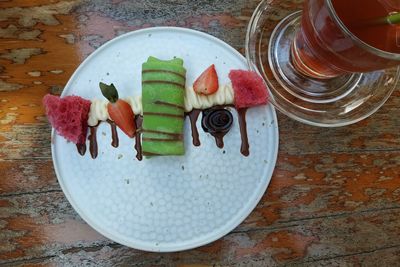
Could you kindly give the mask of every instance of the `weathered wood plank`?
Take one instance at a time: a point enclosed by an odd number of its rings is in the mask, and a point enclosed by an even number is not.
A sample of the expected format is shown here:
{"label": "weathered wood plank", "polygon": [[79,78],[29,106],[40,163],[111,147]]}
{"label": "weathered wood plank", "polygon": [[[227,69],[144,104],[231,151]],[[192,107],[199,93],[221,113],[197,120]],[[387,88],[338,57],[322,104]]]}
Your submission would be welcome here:
{"label": "weathered wood plank", "polygon": [[111,243],[109,241],[96,232],[81,220],[79,216],[75,213],[61,192],[49,192],[43,194],[25,195],[10,197],[0,198],[0,241],[0,263],[9,260],[31,258],[37,256],[47,256],[52,255],[63,249],[78,246],[91,246]]}
{"label": "weathered wood plank", "polygon": [[392,247],[386,248],[360,253],[355,253],[351,254],[341,257],[335,257],[321,260],[311,261],[305,262],[301,264],[290,264],[287,266],[308,266],[312,267],[323,266],[338,266],[336,267],[345,266],[363,266],[367,267],[386,266],[398,266],[400,259],[400,246],[394,246]]}
{"label": "weathered wood plank", "polygon": [[[284,266],[310,267],[329,266],[335,267],[350,266],[363,266],[367,267],[386,266],[397,266],[400,259],[400,250],[399,246],[395,246],[387,248],[367,252],[359,253],[343,256],[337,256],[332,258],[306,262],[300,263],[285,264]],[[92,252],[89,254],[86,250],[80,249],[77,255],[70,254],[36,259],[28,261],[16,262],[12,264],[8,264],[8,266],[59,266],[63,264],[85,264],[85,266],[98,266],[100,260],[94,257]],[[210,261],[205,264],[194,264],[199,260],[182,260],[175,257],[172,259],[164,260],[164,256],[160,256],[151,266],[168,266],[191,267],[208,267],[212,266],[219,267],[245,267],[249,266],[256,267],[275,266],[280,264],[272,263],[266,259],[251,259],[240,262],[223,263],[216,261]],[[109,259],[110,250],[117,250],[119,256],[121,253],[117,246],[107,246],[94,249],[91,252],[98,250],[105,255],[100,259],[104,266],[113,266],[118,264],[118,261]],[[130,261],[126,260],[121,260],[124,262],[122,266],[126,265],[133,266],[145,266],[149,262],[143,263],[140,261],[134,260]]]}
{"label": "weathered wood plank", "polygon": [[52,160],[45,160],[39,159],[37,160],[12,160],[0,161],[0,196],[9,195],[15,195],[36,192],[42,192],[52,190],[60,190],[54,172]]}
{"label": "weathered wood plank", "polygon": [[400,135],[396,133],[400,127],[400,99],[399,95],[400,91],[400,86],[386,104],[376,113],[369,118],[353,125],[339,128],[322,128],[305,125],[290,119],[284,116],[279,116],[280,136],[280,150],[292,154],[309,154],[320,153],[322,154],[334,152],[369,151],[400,151]]}
{"label": "weathered wood plank", "polygon": [[[244,266],[252,264],[259,266],[274,266],[282,264],[299,264],[305,266],[310,264],[327,263],[358,261],[365,259],[372,259],[375,252],[384,251],[393,258],[386,259],[388,263],[392,262],[398,255],[400,248],[398,221],[400,217],[399,209],[379,211],[327,218],[302,221],[295,224],[280,224],[279,227],[271,228],[260,231],[235,232],[207,246],[197,249],[184,252],[159,254],[141,252],[123,246],[91,240],[88,234],[79,237],[79,247],[74,247],[64,240],[62,245],[56,242],[42,244],[48,232],[43,232],[35,241],[30,249],[25,251],[29,253],[35,251],[34,255],[40,255],[50,257],[42,263],[51,263],[57,265],[72,265],[87,264],[91,266],[98,264],[109,266],[130,264],[136,266],[175,266],[181,264],[213,264],[227,266],[235,265]],[[74,234],[70,232],[69,241],[88,231],[84,230]],[[18,257],[11,259],[3,259],[3,263],[16,261]],[[12,234],[19,229],[14,224]],[[29,259],[29,254],[23,256]],[[22,240],[23,236],[15,239]],[[19,246],[24,244],[20,241]],[[379,261],[376,257],[375,262]]]}
{"label": "weathered wood plank", "polygon": [[51,144],[51,128],[47,122],[43,123],[29,124],[18,124],[11,126],[10,130],[0,131],[0,160],[5,160],[39,159],[41,158],[50,159],[51,157],[51,152],[50,148]]}

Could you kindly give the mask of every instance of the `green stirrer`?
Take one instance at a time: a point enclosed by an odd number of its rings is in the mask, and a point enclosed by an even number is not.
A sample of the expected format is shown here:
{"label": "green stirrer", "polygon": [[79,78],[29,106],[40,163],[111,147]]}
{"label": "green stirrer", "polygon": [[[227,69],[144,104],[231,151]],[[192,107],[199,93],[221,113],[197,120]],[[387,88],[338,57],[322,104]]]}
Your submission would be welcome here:
{"label": "green stirrer", "polygon": [[393,13],[385,17],[382,17],[377,19],[369,20],[365,21],[364,25],[372,25],[370,26],[377,25],[382,25],[389,24],[393,25],[396,24],[400,24],[400,12],[395,12],[397,13]]}

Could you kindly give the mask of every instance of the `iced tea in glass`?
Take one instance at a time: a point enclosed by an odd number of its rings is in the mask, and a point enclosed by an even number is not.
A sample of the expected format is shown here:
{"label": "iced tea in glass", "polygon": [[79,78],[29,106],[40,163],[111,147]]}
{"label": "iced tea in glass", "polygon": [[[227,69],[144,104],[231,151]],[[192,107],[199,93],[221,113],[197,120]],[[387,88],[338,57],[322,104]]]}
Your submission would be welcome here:
{"label": "iced tea in glass", "polygon": [[345,73],[366,72],[391,67],[399,64],[400,44],[400,24],[386,22],[385,18],[400,11],[400,1],[376,0],[306,0],[304,4],[301,27],[297,34],[292,47],[292,61],[296,68],[305,75],[317,78],[331,78]]}

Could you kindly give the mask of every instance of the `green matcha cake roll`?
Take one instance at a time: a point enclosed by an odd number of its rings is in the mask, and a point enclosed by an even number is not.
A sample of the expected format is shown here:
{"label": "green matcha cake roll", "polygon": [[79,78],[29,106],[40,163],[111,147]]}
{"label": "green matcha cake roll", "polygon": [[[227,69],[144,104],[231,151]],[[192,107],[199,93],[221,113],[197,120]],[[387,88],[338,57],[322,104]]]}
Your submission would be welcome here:
{"label": "green matcha cake roll", "polygon": [[142,143],[143,155],[147,156],[168,155],[183,155],[185,151],[183,139],[184,113],[184,99],[186,76],[186,71],[183,65],[183,60],[178,58],[167,61],[160,60],[151,56],[142,66],[142,98],[143,110]]}

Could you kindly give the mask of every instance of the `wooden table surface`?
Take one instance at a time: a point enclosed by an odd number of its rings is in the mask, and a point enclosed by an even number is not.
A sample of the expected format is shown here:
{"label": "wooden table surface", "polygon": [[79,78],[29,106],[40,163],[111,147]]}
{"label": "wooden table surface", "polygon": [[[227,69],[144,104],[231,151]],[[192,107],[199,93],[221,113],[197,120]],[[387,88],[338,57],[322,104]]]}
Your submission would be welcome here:
{"label": "wooden table surface", "polygon": [[[229,43],[243,53],[246,27],[252,13],[259,1],[253,0],[210,0],[126,1],[122,0],[70,1],[48,0],[0,0],[0,264],[35,266],[49,265],[62,266],[86,265],[91,266],[131,265],[136,266],[193,266],[204,265],[227,266],[273,266],[277,265],[326,266],[400,266],[400,91],[396,90],[387,103],[373,117],[351,126],[334,129],[325,129],[302,125],[278,113],[280,130],[280,149],[277,165],[268,191],[250,217],[227,236],[205,247],[178,253],[157,254],[138,251],[112,242],[91,229],[74,211],[64,196],[57,182],[53,168],[50,149],[50,128],[45,117],[41,101],[46,93],[60,94],[67,81],[79,64],[100,45],[118,35],[141,28],[164,25],[187,27],[207,32]],[[282,13],[298,8],[301,1],[295,0],[290,1],[282,0]],[[283,15],[277,14],[275,20]]]}

